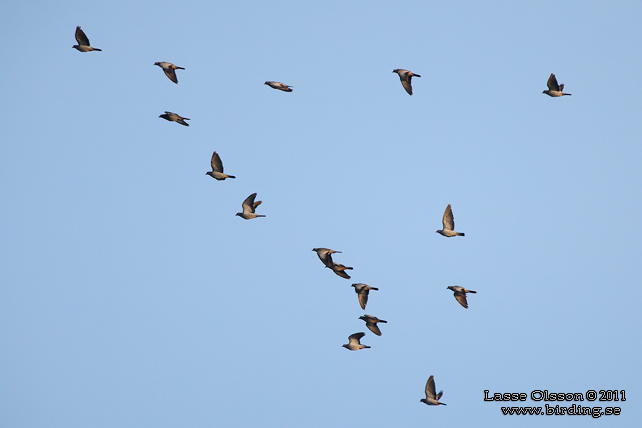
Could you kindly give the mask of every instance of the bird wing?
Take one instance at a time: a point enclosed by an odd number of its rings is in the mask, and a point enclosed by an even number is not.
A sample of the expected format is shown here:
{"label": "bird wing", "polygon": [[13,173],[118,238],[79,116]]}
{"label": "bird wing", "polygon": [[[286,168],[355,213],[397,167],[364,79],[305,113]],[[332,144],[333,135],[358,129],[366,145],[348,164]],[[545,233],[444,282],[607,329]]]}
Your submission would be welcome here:
{"label": "bird wing", "polygon": [[262,204],[262,201],[258,201],[253,203],[253,208],[252,212],[254,212],[255,209],[261,204]]}
{"label": "bird wing", "polygon": [[426,384],[425,391],[426,399],[436,399],[436,391],[434,379],[434,376],[431,375],[428,380]]}
{"label": "bird wing", "polygon": [[366,287],[366,289],[362,291],[359,291],[358,296],[358,298],[361,308],[365,310],[368,300],[369,291]]}
{"label": "bird wing", "polygon": [[379,328],[376,323],[370,322],[366,322],[366,325],[375,335],[380,336],[382,334]]}
{"label": "bird wing", "polygon": [[178,82],[176,74],[174,69],[170,66],[168,67],[162,67],[163,70],[167,77],[172,81],[177,84]]}
{"label": "bird wing", "polygon": [[559,91],[560,89],[556,78],[554,74],[552,73],[549,78],[547,82],[547,87],[548,85],[549,90],[555,91]]}
{"label": "bird wing", "polygon": [[75,33],[75,37],[79,45],[90,46],[90,43],[88,38],[80,26],[77,26]]}
{"label": "bird wing", "polygon": [[218,172],[223,173],[224,169],[223,170],[223,165],[219,155],[218,155],[216,151],[214,151],[211,160],[211,167],[214,172]]}
{"label": "bird wing", "polygon": [[409,95],[413,95],[411,83],[411,78],[412,76],[408,74],[403,77],[399,76],[401,77],[401,82],[404,88]]}
{"label": "bird wing", "polygon": [[324,264],[325,265],[331,268],[333,267],[334,263],[332,259],[331,252],[327,249],[322,249],[318,254],[318,255],[320,259]]}
{"label": "bird wing", "polygon": [[442,221],[444,231],[445,230],[454,230],[454,217],[452,212],[451,205],[449,204],[446,209],[444,213]]}
{"label": "bird wing", "polygon": [[254,193],[252,194],[246,198],[242,204],[242,208],[244,213],[254,213],[254,201],[258,193]]}
{"label": "bird wing", "polygon": [[342,270],[338,270],[334,269],[334,264],[332,268],[332,270],[335,274],[345,279],[349,279],[351,278],[346,272]]}
{"label": "bird wing", "polygon": [[355,333],[349,336],[349,343],[352,344],[360,344],[360,339],[366,334],[363,332],[357,332],[359,333]]}
{"label": "bird wing", "polygon": [[466,294],[463,292],[455,291],[454,296],[457,301],[465,308],[468,308],[467,300],[466,298]]}

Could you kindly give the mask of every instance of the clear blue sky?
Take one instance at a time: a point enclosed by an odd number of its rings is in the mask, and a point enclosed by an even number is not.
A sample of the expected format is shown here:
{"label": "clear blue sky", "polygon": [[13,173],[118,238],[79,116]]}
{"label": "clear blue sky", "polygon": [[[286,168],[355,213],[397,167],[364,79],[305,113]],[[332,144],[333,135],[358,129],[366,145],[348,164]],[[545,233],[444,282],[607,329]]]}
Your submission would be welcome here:
{"label": "clear blue sky", "polygon": [[[640,2],[371,2],[185,2],[116,0],[108,2],[7,2],[0,17],[3,44],[0,285],[0,428],[346,427],[477,426],[636,427],[641,384],[640,315],[641,110]],[[621,416],[502,416],[499,403],[483,402],[484,392],[528,392],[539,390],[574,393],[605,389],[627,391],[627,401],[576,405],[621,406]],[[340,249],[335,261],[354,267],[351,280],[341,279],[320,264],[313,247]],[[449,202],[464,238],[448,239],[434,233]],[[255,191],[263,202],[258,211],[268,217],[249,221],[235,217],[244,198]],[[216,181],[205,175],[214,149],[237,180]],[[448,406],[429,407],[419,402],[431,373]],[[81,53],[71,48],[77,24],[101,52]],[[551,72],[572,96],[553,99],[541,93]],[[414,96],[407,96],[392,69],[405,68],[423,76],[413,80]],[[365,312],[358,306],[353,281],[376,286]],[[381,338],[373,335],[358,318],[365,313],[387,320]],[[373,348],[352,352],[341,347],[350,333],[366,331],[362,342]],[[476,290],[465,310],[454,299],[449,284]],[[155,65],[163,60],[182,66],[176,86]],[[189,128],[157,118],[165,109],[191,118]],[[278,92],[262,84],[269,79],[293,85],[293,93]],[[521,405],[572,404],[528,401]]]}

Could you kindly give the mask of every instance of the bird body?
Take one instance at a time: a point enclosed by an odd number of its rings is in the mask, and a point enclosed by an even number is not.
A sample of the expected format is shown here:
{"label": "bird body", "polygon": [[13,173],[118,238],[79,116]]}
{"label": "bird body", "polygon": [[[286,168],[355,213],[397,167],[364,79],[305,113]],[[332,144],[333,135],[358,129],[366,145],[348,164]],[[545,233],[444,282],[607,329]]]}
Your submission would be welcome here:
{"label": "bird body", "polygon": [[449,203],[443,215],[442,222],[443,228],[442,230],[438,230],[435,232],[447,237],[460,236],[465,236],[465,233],[456,232],[454,229],[454,217],[452,211],[451,205]]}
{"label": "bird body", "polygon": [[431,375],[428,380],[426,384],[425,391],[426,398],[419,401],[429,405],[447,405],[438,401],[444,393],[441,390],[437,395],[434,380],[434,376]]}
{"label": "bird body", "polygon": [[448,286],[447,289],[449,289],[454,292],[454,296],[457,301],[465,308],[468,308],[466,293],[472,293],[476,294],[478,292],[471,290],[469,290],[463,287],[459,286]]}
{"label": "bird body", "polygon": [[225,180],[227,178],[236,178],[236,177],[224,173],[223,165],[219,155],[214,150],[211,160],[211,165],[212,171],[206,172],[206,174],[219,181]]}
{"label": "bird body", "polygon": [[411,83],[412,76],[418,77],[422,77],[421,76],[412,72],[408,70],[402,69],[396,69],[392,72],[398,74],[400,78],[402,85],[408,94],[411,95],[413,94]]}
{"label": "bird body", "polygon": [[272,81],[267,81],[263,84],[270,86],[272,88],[287,92],[292,92],[291,86],[285,84],[280,82]]}
{"label": "bird body", "polygon": [[564,84],[559,85],[556,78],[553,72],[548,79],[547,84],[548,90],[544,90],[542,93],[549,95],[551,97],[559,97],[569,95],[573,95],[571,94],[563,92],[564,88]]}
{"label": "bird body", "polygon": [[184,70],[186,69],[182,67],[179,67],[171,63],[167,62],[155,62],[154,66],[155,65],[159,66],[170,80],[177,84],[178,82],[175,70],[179,69]]}
{"label": "bird body", "polygon": [[173,121],[185,126],[189,126],[189,124],[184,120],[190,120],[189,118],[183,117],[175,113],[167,111],[165,111],[165,113],[159,116],[159,117],[169,121]]}
{"label": "bird body", "polygon": [[243,203],[242,202],[242,207],[243,211],[235,214],[240,217],[247,220],[252,219],[259,217],[266,217],[265,215],[261,215],[255,214],[255,210],[263,201],[259,201],[255,202],[255,199],[258,193],[253,193],[245,199]]}
{"label": "bird body", "polygon": [[90,46],[90,43],[88,38],[80,26],[77,26],[75,33],[75,38],[78,44],[71,47],[76,49],[81,52],[102,51],[101,49],[95,48]]}
{"label": "bird body", "polygon": [[356,283],[351,286],[355,287],[355,291],[358,295],[358,300],[361,307],[364,311],[368,301],[369,290],[378,290],[378,288],[372,287],[366,284],[360,283]]}
{"label": "bird body", "polygon": [[347,344],[343,344],[342,347],[344,347],[349,350],[353,351],[366,348],[370,348],[372,347],[365,345],[360,344],[360,339],[366,334],[363,332],[358,332],[360,333],[355,333],[349,336],[349,343]]}
{"label": "bird body", "polygon": [[387,321],[378,319],[377,317],[369,315],[364,315],[358,318],[366,322],[366,327],[376,335],[381,336],[382,334],[378,326],[377,327],[377,323],[387,323]]}

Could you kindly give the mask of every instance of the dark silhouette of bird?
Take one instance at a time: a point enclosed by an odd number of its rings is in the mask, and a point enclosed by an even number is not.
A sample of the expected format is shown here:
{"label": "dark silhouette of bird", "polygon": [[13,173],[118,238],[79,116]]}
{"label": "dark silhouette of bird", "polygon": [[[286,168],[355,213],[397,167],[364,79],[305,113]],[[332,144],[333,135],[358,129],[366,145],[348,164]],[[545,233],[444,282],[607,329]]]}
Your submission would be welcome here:
{"label": "dark silhouette of bird", "polygon": [[247,220],[252,219],[259,217],[266,217],[265,215],[261,215],[255,214],[255,210],[263,201],[259,201],[255,202],[255,199],[258,193],[253,193],[245,199],[243,203],[242,202],[242,207],[243,211],[235,214],[240,217]]}
{"label": "dark silhouette of bird", "polygon": [[319,258],[326,267],[332,268],[334,262],[333,262],[331,254],[337,253],[341,253],[341,251],[336,251],[331,249],[325,248],[314,248],[311,250],[316,252]]}
{"label": "dark silhouette of bird", "polygon": [[179,67],[171,63],[167,62],[155,62],[154,66],[155,65],[159,66],[164,72],[167,77],[172,81],[177,84],[178,82],[175,70],[179,69],[184,70],[186,69],[182,67]]}
{"label": "dark silhouette of bird", "polygon": [[212,171],[206,172],[206,174],[219,181],[224,180],[227,178],[236,178],[236,177],[224,173],[223,165],[219,155],[214,150],[211,160],[211,165]]}
{"label": "dark silhouette of bird", "polygon": [[387,321],[379,319],[377,317],[369,315],[364,315],[358,318],[366,322],[366,327],[376,335],[381,336],[382,334],[378,326],[377,327],[377,323],[387,323]]}
{"label": "dark silhouette of bird", "polygon": [[90,43],[88,38],[80,26],[76,26],[75,37],[78,44],[71,47],[76,49],[81,52],[98,51],[102,51],[101,49],[95,48],[90,46]]}
{"label": "dark silhouette of bird", "polygon": [[270,86],[272,88],[283,91],[288,92],[292,92],[291,86],[285,84],[280,82],[272,81],[267,81],[263,84]]}
{"label": "dark silhouette of bird", "polygon": [[459,286],[448,286],[447,289],[453,290],[455,299],[465,308],[468,308],[466,293],[478,293],[475,291],[466,289],[466,288]]}
{"label": "dark silhouette of bird", "polygon": [[190,120],[189,118],[183,117],[175,113],[167,111],[164,112],[166,113],[159,116],[159,117],[169,121],[173,121],[185,126],[189,126],[189,124],[184,120]]}
{"label": "dark silhouette of bird", "polygon": [[326,267],[331,269],[335,274],[345,279],[350,279],[351,277],[344,271],[347,270],[354,270],[352,269],[354,268],[345,266],[345,265],[334,262],[333,262],[332,266],[327,266],[326,264]]}
{"label": "dark silhouette of bird", "polygon": [[573,94],[565,93],[563,92],[564,88],[564,84],[559,85],[556,78],[554,74],[551,74],[547,82],[548,90],[544,90],[542,93],[549,95],[551,97],[559,97],[569,95]]}
{"label": "dark silhouette of bird", "polygon": [[396,69],[392,72],[398,74],[400,78],[402,84],[404,88],[409,95],[413,94],[411,83],[412,77],[421,77],[420,75],[412,73],[411,71],[403,69]]}
{"label": "dark silhouette of bird", "polygon": [[372,287],[366,284],[360,283],[356,283],[351,286],[355,287],[355,291],[358,295],[358,300],[361,307],[364,311],[368,301],[369,290],[378,290],[378,288]]}
{"label": "dark silhouette of bird", "polygon": [[434,380],[434,376],[431,375],[428,380],[426,384],[425,391],[426,398],[419,401],[429,405],[447,405],[438,401],[444,393],[441,390],[437,395]]}

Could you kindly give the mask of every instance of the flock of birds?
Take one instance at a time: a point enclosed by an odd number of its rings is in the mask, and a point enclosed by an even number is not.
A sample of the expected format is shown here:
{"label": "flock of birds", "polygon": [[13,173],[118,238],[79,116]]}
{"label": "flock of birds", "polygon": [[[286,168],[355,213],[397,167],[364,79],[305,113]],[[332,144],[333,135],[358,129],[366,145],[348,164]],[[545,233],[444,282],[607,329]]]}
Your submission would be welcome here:
{"label": "flock of birds", "polygon": [[[346,271],[354,268],[333,261],[332,254],[342,252],[326,248],[313,248],[323,264],[337,275],[345,279],[351,278]],[[258,193],[253,193],[242,202],[242,211],[235,215],[247,220],[266,216],[254,212],[263,201],[254,201]],[[435,231],[445,237],[465,236],[465,234],[455,231],[454,218],[450,204],[446,207],[442,220],[442,229]],[[444,391],[436,392],[434,376],[430,375],[425,387],[426,398],[419,400],[428,405],[447,405],[439,401]],[[205,173],[218,181],[236,177],[224,173],[223,164],[219,155],[214,150],[211,160],[211,171]],[[81,52],[100,51],[102,50],[91,46],[88,38],[80,26],[76,26],[75,37],[78,44],[71,46]],[[564,92],[564,84],[558,84],[555,74],[551,74],[547,82],[548,89],[541,92],[552,97],[559,97],[572,95]],[[406,69],[395,69],[392,73],[397,73],[404,89],[409,95],[413,95],[412,84],[412,77],[422,77]],[[360,307],[365,311],[370,290],[379,289],[363,283],[353,283]],[[457,285],[446,287],[452,291],[457,302],[464,308],[468,308],[467,294],[477,292]],[[353,351],[372,347],[359,343],[365,335],[365,331],[349,335],[347,344],[341,345],[347,349]],[[374,316],[366,314],[358,318],[365,322],[368,329],[377,336],[383,335],[377,323],[388,323]],[[153,64],[160,67],[168,78],[178,85],[176,70],[186,69],[164,61]],[[190,125],[185,121],[190,119],[168,111],[158,117],[186,126]],[[265,84],[272,88],[286,92],[293,92],[292,86],[276,81],[266,81]]]}

